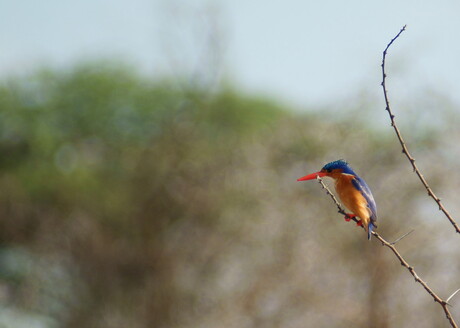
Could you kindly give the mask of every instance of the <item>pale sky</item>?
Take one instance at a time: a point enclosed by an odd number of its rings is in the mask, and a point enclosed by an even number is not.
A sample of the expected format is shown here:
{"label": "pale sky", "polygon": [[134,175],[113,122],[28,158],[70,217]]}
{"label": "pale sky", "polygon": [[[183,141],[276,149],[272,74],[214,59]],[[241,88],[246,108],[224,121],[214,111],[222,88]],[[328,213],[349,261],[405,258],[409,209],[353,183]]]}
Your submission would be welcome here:
{"label": "pale sky", "polygon": [[385,46],[405,23],[408,29],[391,49],[388,65],[391,91],[401,97],[413,97],[432,88],[447,95],[460,104],[459,70],[460,46],[460,2],[456,0],[421,1],[293,0],[274,1],[264,0],[241,1],[233,0],[130,0],[84,0],[74,1],[52,0],[1,0],[0,5],[0,73],[4,78],[16,74],[27,74],[43,66],[65,68],[86,60],[106,58],[120,59],[155,77],[205,71],[203,79],[216,77],[246,92],[264,94],[302,108],[336,103],[363,90],[379,94],[381,52]]}

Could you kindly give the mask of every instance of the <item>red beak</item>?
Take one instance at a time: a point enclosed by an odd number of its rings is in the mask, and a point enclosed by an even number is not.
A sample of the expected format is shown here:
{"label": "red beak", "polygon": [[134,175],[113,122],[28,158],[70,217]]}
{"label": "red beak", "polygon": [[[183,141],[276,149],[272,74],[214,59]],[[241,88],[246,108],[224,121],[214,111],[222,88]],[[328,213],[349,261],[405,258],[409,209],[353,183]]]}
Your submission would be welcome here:
{"label": "red beak", "polygon": [[316,179],[317,176],[322,177],[326,176],[328,174],[325,172],[317,172],[305,176],[298,179],[296,180],[298,181],[302,181]]}

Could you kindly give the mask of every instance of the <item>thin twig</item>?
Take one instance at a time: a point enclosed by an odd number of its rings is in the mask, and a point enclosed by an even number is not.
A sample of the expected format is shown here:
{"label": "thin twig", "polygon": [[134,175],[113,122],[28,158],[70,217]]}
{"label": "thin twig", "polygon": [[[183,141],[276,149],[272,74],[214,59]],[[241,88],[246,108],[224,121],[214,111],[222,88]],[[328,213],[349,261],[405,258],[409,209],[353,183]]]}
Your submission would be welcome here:
{"label": "thin twig", "polygon": [[[408,263],[401,255],[393,244],[387,241],[376,232],[374,231],[371,233],[380,241],[382,245],[388,247],[394,254],[397,257],[401,264],[403,266],[407,269],[414,278],[416,282],[423,286],[427,293],[433,297],[434,301],[440,304],[444,311],[448,320],[453,328],[458,328],[458,327],[451,314],[448,308],[448,301],[445,301],[436,294],[418,275],[413,267],[408,264]],[[334,202],[339,210],[338,212],[342,214],[346,213],[344,209],[330,190],[324,183],[322,179],[318,175],[317,178],[323,189],[325,189],[327,194],[331,197]],[[355,218],[352,219],[356,222],[359,221]],[[452,297],[456,293],[454,293],[448,300]]]}
{"label": "thin twig", "polygon": [[446,303],[450,303],[449,302],[460,290],[460,289],[458,289],[447,298]]}
{"label": "thin twig", "polygon": [[422,174],[418,168],[415,162],[415,158],[411,155],[399,129],[396,124],[395,120],[395,116],[392,111],[390,107],[386,86],[386,81],[385,62],[387,53],[389,48],[393,43],[401,34],[406,29],[406,25],[404,25],[397,35],[388,43],[383,53],[381,68],[382,68],[382,80],[381,85],[383,89],[383,92],[386,105],[386,110],[388,113],[391,121],[391,125],[394,129],[398,139],[402,147],[402,151],[406,156],[410,162],[414,171],[417,175],[427,191],[429,196],[436,202],[439,208],[445,215],[455,229],[456,233],[460,233],[460,228],[456,222],[449,213],[443,205],[440,198],[434,193],[430,187]]}
{"label": "thin twig", "polygon": [[394,245],[401,240],[410,234],[414,231],[414,229],[410,231],[398,238],[394,241],[389,244]]}
{"label": "thin twig", "polygon": [[[340,204],[337,200],[335,196],[328,188],[324,183],[321,177],[319,176],[316,177],[316,178],[321,185],[324,190],[325,188],[326,193],[330,196],[336,205],[338,209],[338,213],[345,215],[346,215],[346,213],[344,209],[342,208]],[[354,217],[350,217],[356,222],[358,222],[358,220]]]}

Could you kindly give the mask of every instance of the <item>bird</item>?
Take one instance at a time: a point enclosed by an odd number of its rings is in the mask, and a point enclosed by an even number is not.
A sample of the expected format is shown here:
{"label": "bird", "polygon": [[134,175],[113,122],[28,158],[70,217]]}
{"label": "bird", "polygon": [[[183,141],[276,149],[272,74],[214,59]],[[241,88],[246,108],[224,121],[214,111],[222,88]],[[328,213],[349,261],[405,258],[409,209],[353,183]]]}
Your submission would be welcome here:
{"label": "bird", "polygon": [[370,189],[364,180],[357,175],[345,160],[341,159],[326,164],[319,172],[312,173],[298,179],[296,181],[303,181],[315,179],[318,177],[329,177],[335,180],[335,189],[341,201],[352,213],[345,213],[345,220],[348,221],[357,217],[360,219],[357,224],[364,227],[368,235],[370,241],[373,230],[377,227],[376,223],[377,219],[377,210],[375,201]]}

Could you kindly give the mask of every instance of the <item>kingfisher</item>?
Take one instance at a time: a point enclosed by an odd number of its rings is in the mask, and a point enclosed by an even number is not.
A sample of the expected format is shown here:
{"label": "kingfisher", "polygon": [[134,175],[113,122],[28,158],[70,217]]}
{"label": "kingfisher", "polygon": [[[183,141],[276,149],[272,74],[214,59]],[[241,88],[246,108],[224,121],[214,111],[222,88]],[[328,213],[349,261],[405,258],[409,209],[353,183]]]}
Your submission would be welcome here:
{"label": "kingfisher", "polygon": [[318,172],[313,173],[297,179],[297,181],[313,180],[317,177],[329,177],[334,179],[336,192],[342,202],[352,213],[346,213],[345,220],[348,221],[357,217],[360,219],[357,224],[364,227],[368,235],[370,241],[373,229],[377,227],[376,223],[377,219],[376,205],[372,194],[366,182],[356,174],[347,162],[341,159],[328,163]]}

